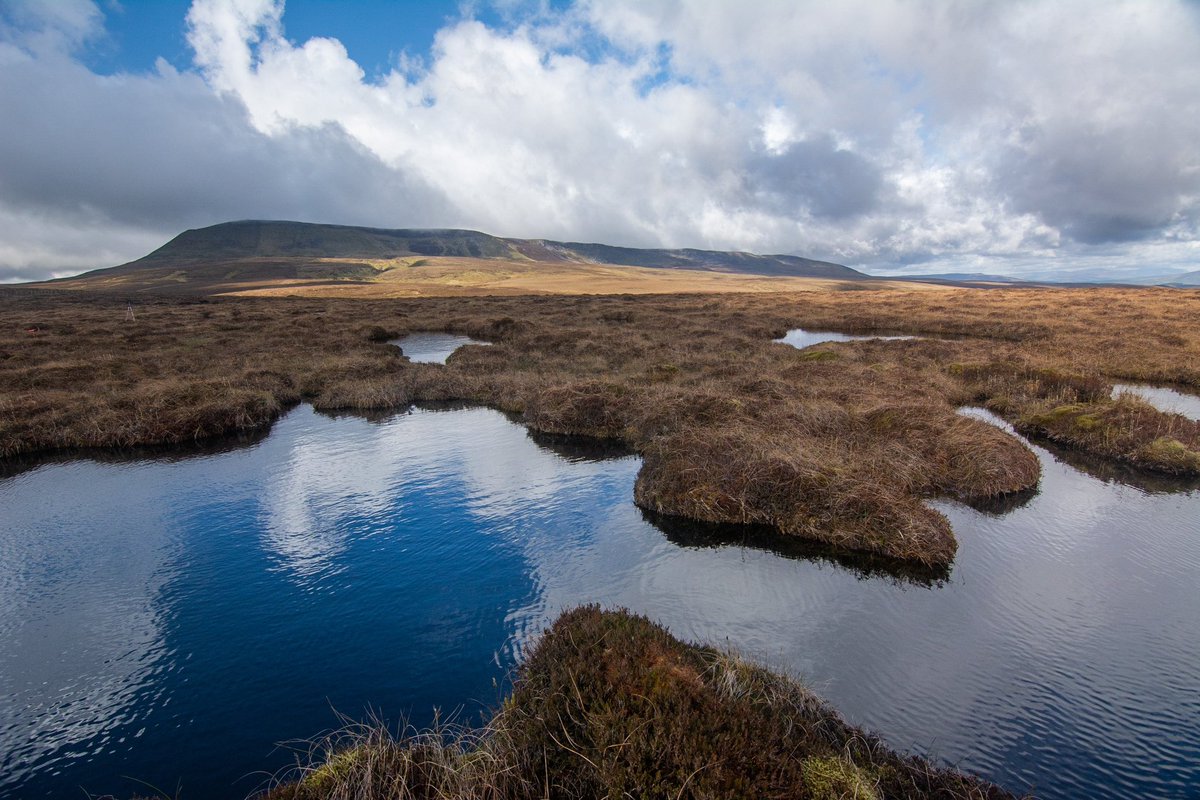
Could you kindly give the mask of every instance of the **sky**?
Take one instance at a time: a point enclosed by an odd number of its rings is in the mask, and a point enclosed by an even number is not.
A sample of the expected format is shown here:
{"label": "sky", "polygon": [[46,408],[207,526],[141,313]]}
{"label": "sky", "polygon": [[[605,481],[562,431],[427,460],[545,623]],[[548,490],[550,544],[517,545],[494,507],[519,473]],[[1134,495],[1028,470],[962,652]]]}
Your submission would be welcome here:
{"label": "sky", "polygon": [[502,236],[796,254],[848,264],[876,274],[982,272],[1033,278],[1151,280],[1200,269],[1200,3],[1196,0],[744,0],[475,0],[468,2],[281,0],[0,0],[0,282],[60,276],[138,258],[183,230],[235,219],[284,219],[382,227],[464,227]]}

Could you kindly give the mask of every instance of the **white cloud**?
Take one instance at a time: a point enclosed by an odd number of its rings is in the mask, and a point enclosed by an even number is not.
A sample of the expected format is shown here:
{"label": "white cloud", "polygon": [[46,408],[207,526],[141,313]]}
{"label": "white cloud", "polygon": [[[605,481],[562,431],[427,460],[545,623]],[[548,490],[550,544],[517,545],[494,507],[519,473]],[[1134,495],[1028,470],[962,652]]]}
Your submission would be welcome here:
{"label": "white cloud", "polygon": [[282,0],[195,0],[186,20],[197,72],[101,78],[70,57],[71,47],[96,26],[96,7],[81,2],[55,48],[31,41],[52,23],[14,23],[0,47],[0,98],[22,121],[0,135],[0,235],[0,275],[97,264],[76,244],[57,245],[54,231],[86,219],[98,255],[139,256],[132,241],[161,239],[182,227],[241,217],[281,217],[369,224],[470,226],[502,235],[801,253],[880,268],[1039,270],[1136,260],[1157,271],[1191,267],[1200,230],[1200,10],[1183,2],[1091,4],[1078,0],[1000,4],[857,0],[840,3],[586,2],[558,13],[536,4],[506,4],[501,28],[466,17],[441,29],[423,69],[402,68],[371,80],[333,38],[291,42]]}

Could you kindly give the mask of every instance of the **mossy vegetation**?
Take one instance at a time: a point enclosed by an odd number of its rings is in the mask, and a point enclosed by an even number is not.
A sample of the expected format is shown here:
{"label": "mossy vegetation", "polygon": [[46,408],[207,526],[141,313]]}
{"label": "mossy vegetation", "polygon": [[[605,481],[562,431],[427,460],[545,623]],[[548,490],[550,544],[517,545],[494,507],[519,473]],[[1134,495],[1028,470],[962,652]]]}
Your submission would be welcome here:
{"label": "mossy vegetation", "polygon": [[[0,459],[56,450],[180,443],[262,426],[299,401],[324,410],[401,408],[416,400],[484,403],[518,415],[532,430],[616,439],[646,457],[634,494],[640,505],[656,513],[716,522],[755,523],[843,548],[943,567],[952,561],[957,545],[946,518],[922,502],[932,496],[977,503],[1027,489],[1038,482],[1038,460],[1017,438],[955,412],[962,405],[983,404],[1024,430],[1128,464],[1180,474],[1200,473],[1200,425],[1128,399],[1110,400],[1111,380],[1165,380],[1200,388],[1200,293],[1169,290],[1013,290],[812,292],[784,295],[466,297],[387,301],[271,298],[138,298],[130,315],[126,296],[5,288],[0,299]],[[493,347],[463,347],[444,365],[412,364],[387,340],[414,330],[446,330],[488,340]],[[791,327],[913,333],[927,338],[833,343],[801,351],[773,341]],[[1161,336],[1103,335],[1116,324]]]}
{"label": "mossy vegetation", "polygon": [[898,755],[872,734],[849,725],[817,697],[796,682],[721,651],[684,644],[644,617],[586,607],[565,613],[542,638],[519,673],[511,696],[481,730],[440,729],[391,737],[377,725],[353,728],[329,739],[314,751],[314,761],[285,776],[268,794],[269,800],[465,798],[792,798],[876,800],[891,798],[1006,798],[1012,796],[996,786],[916,757]]}
{"label": "mossy vegetation", "polygon": [[879,782],[878,775],[869,773],[848,760],[837,757],[811,757],[804,760],[801,771],[807,788],[813,800],[877,800],[878,796],[874,788]]}

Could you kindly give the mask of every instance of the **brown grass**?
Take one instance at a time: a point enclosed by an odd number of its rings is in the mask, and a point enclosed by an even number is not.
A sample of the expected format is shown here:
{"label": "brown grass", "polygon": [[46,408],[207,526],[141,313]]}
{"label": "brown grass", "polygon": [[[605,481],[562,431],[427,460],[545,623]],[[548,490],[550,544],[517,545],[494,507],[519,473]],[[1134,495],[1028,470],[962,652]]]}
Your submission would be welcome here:
{"label": "brown grass", "polygon": [[[939,566],[951,561],[956,546],[946,518],[921,503],[934,495],[974,502],[1033,486],[1038,478],[1037,460],[1020,442],[984,423],[955,413],[962,404],[984,404],[1025,430],[1114,460],[1165,472],[1199,474],[1200,424],[1108,395],[1113,379],[1167,381],[1200,389],[1200,292],[1165,290],[1003,290],[810,292],[797,294],[574,297],[473,297],[390,300],[223,298],[139,299],[129,320],[124,296],[10,289],[0,291],[0,458],[79,448],[178,443],[260,426],[303,399],[324,410],[402,407],[413,401],[459,400],[486,404],[517,414],[536,431],[618,438],[646,457],[635,491],[638,503],[655,512],[712,521],[762,524],[839,546]],[[399,332],[426,329],[465,332],[495,344],[461,349],[446,366],[411,364],[385,341]],[[802,351],[770,341],[792,327],[857,331],[900,331],[946,338],[828,344]]]}
{"label": "brown grass", "polygon": [[882,800],[889,798],[1009,798],[1003,790],[953,770],[936,767],[921,758],[897,755],[871,734],[851,726],[802,685],[724,652],[683,644],[643,617],[589,607],[564,613],[538,644],[517,677],[513,694],[482,730],[444,728],[392,737],[377,725],[351,728],[323,742],[311,759],[266,795],[271,800],[359,800],[425,798],[496,800],[554,798],[790,798]]}

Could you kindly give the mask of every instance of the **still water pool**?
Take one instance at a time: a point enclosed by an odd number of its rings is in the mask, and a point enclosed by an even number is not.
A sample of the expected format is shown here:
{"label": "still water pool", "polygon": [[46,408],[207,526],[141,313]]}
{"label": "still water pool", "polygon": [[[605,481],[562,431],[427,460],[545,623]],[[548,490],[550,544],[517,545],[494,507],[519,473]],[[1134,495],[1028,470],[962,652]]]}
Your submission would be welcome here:
{"label": "still water pool", "polygon": [[430,331],[412,333],[390,342],[401,349],[402,354],[415,363],[435,363],[444,364],[457,349],[468,344],[487,346],[489,342],[476,340],[464,335]]}
{"label": "still water pool", "polygon": [[190,800],[243,797],[294,755],[275,743],[311,737],[338,724],[336,713],[429,723],[435,706],[472,720],[502,695],[505,678],[537,633],[567,606],[594,601],[647,613],[683,637],[734,646],[767,664],[801,676],[856,722],[879,731],[896,747],[929,753],[1009,786],[1048,797],[1195,797],[1200,776],[1200,490],[1065,460],[1042,449],[1042,493],[1000,513],[940,501],[962,543],[950,578],[932,584],[834,564],[769,535],[650,523],[631,502],[639,459],[538,439],[497,412],[485,409],[419,410],[378,419],[322,416],[302,405],[256,442],[205,455],[103,463],[79,460],[40,466],[0,480],[0,796],[30,798],[147,791],[142,781]]}
{"label": "still water pool", "polygon": [[908,340],[922,337],[907,335],[852,334],[830,331],[821,331],[801,329],[797,328],[789,331],[781,338],[774,341],[790,345],[800,350],[818,344],[844,342],[863,340]]}

